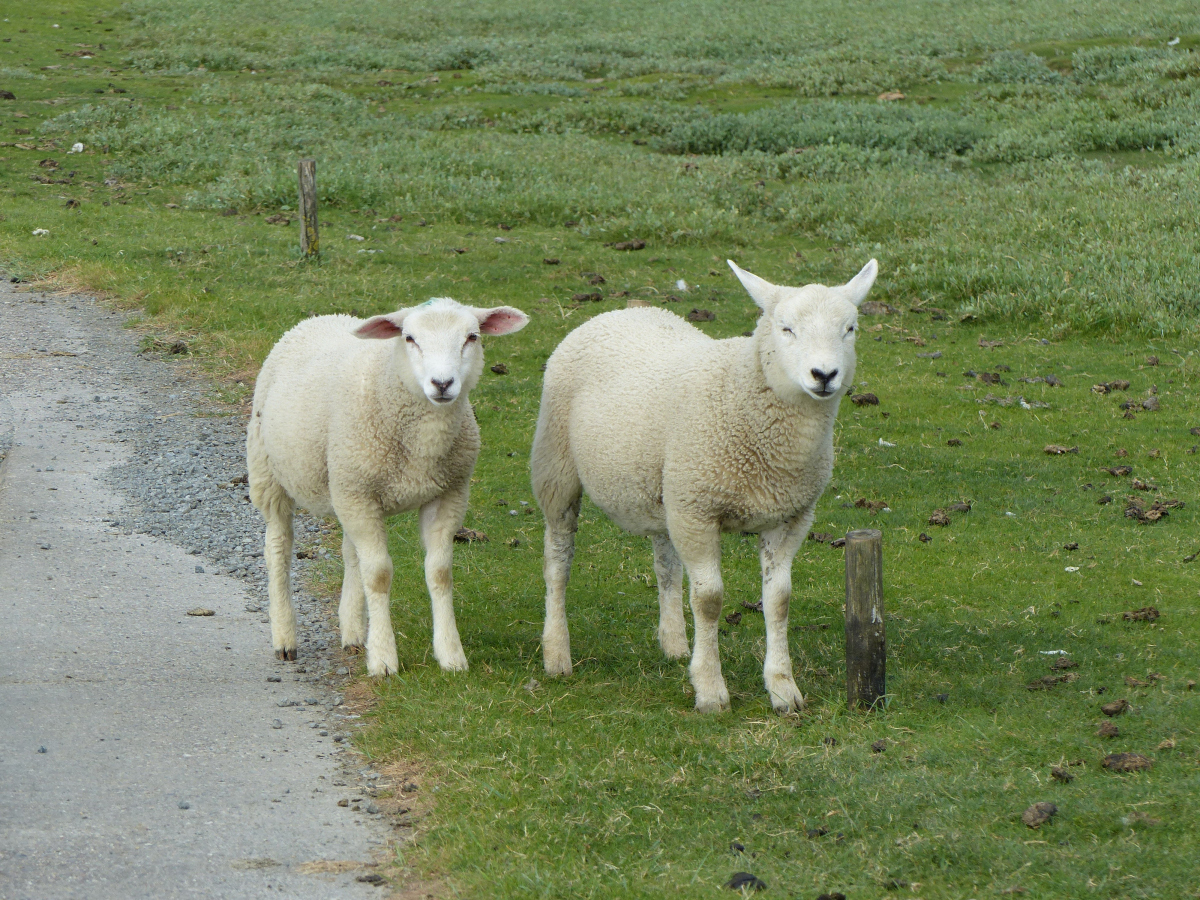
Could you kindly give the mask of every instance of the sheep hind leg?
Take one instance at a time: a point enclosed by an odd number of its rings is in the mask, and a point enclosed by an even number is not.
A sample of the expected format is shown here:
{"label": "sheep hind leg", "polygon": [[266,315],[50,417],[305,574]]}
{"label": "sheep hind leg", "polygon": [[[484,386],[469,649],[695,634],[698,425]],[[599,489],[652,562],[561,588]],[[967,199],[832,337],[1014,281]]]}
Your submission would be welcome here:
{"label": "sheep hind leg", "polygon": [[730,708],[730,697],[721,669],[718,641],[718,622],[723,603],[723,585],[720,568],[721,554],[719,526],[676,522],[670,524],[671,540],[685,568],[691,589],[691,601],[694,624],[694,644],[689,673],[695,692],[695,708],[701,713],[720,712]]}
{"label": "sheep hind leg", "polygon": [[342,545],[344,572],[338,615],[339,626],[341,633],[342,647],[352,653],[360,652],[366,644],[367,637],[366,616],[366,596],[364,590],[357,551],[349,537],[344,535]]}
{"label": "sheep hind leg", "polygon": [[688,658],[689,650],[682,604],[683,566],[667,535],[654,535],[652,539],[654,554],[654,565],[657,581],[659,601],[659,617],[658,637],[662,650],[667,657],[673,659]]}
{"label": "sheep hind leg", "polygon": [[797,519],[760,535],[760,559],[763,581],[763,607],[766,630],[766,652],[764,662],[764,682],[774,710],[780,715],[799,712],[803,706],[803,696],[794,680],[788,641],[788,617],[791,594],[791,571],[793,560],[812,521],[813,515],[811,510]]}
{"label": "sheep hind leg", "polygon": [[577,529],[581,495],[581,486],[565,506],[553,512],[544,508],[546,516],[543,569],[546,586],[546,611],[543,635],[544,668],[547,674],[553,676],[568,676],[573,673],[568,625],[565,604],[565,595],[573,559],[575,534]]}
{"label": "sheep hind leg", "polygon": [[294,661],[297,657],[296,620],[290,581],[293,540],[293,503],[281,486],[273,485],[266,502],[261,506],[266,522],[264,553],[268,574],[269,614],[272,636],[272,643],[277,659]]}

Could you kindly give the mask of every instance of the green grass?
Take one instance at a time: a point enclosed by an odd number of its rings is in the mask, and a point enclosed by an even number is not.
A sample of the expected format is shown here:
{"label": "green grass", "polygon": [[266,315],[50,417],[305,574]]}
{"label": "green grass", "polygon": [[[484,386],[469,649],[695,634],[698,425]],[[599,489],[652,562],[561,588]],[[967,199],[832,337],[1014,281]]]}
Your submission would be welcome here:
{"label": "green grass", "polygon": [[[1032,897],[1191,897],[1198,809],[1197,616],[1197,398],[1198,38],[1195,4],[970,4],[612,4],[329,4],[65,0],[50,11],[8,11],[0,51],[0,143],[0,267],[16,278],[107,292],[153,334],[186,335],[232,401],[245,400],[257,365],[283,330],[312,312],[376,313],[444,294],[475,304],[513,303],[533,316],[529,328],[487,346],[511,374],[486,377],[472,396],[484,438],[467,523],[491,539],[456,551],[457,611],[471,672],[445,676],[433,663],[416,522],[399,516],[392,528],[401,675],[377,686],[378,708],[359,744],[371,756],[415,758],[429,769],[432,803],[403,865],[453,895],[565,897],[718,896],[733,871],[754,871],[778,896],[981,898],[1020,886]],[[872,255],[882,264],[874,295],[902,312],[863,323],[858,380],[882,405],[841,411],[836,469],[813,529],[835,535],[870,524],[884,529],[890,703],[870,716],[845,712],[841,552],[808,541],[795,562],[792,651],[809,710],[799,720],[774,718],[761,683],[763,620],[740,606],[759,594],[755,540],[733,535],[725,540],[726,612],[744,612],[720,639],[733,713],[695,715],[685,666],[660,657],[650,548],[585,506],[569,601],[576,676],[555,682],[541,677],[541,517],[532,512],[527,465],[544,360],[570,328],[635,296],[718,314],[701,328],[718,337],[746,332],[756,311],[722,263],[727,256],[779,283],[846,280]],[[323,259],[300,260],[295,224],[267,225],[270,215],[294,216],[296,158],[318,159]],[[1152,526],[1124,517],[1128,496],[1178,498],[1187,504]],[[1033,693],[1025,685],[1049,672],[1046,649],[1069,650],[1077,680]],[[1118,776],[1098,767],[1102,754],[1120,749],[1154,757],[1150,773]],[[1101,702],[1124,695],[1133,703],[1115,740],[1095,736]],[[1037,833],[1018,820],[1029,803],[1051,799],[1061,812]],[[1121,460],[1157,487],[1144,495],[1103,470]],[[945,529],[928,525],[931,511],[963,499],[974,505]],[[1155,389],[1162,409],[1125,418],[1118,405]],[[596,272],[605,278],[603,303],[572,303]],[[1149,604],[1163,612],[1156,624],[1124,622],[1119,614]],[[1068,786],[1050,781],[1051,765],[1082,760]],[[646,238],[643,252],[617,253],[606,242]],[[1101,397],[1091,385],[1126,378],[1131,388]],[[885,499],[891,511],[869,516],[856,499]],[[1007,385],[982,385],[965,371],[999,373]],[[1077,455],[1046,456],[1049,443],[1079,447]],[[1053,373],[1064,387],[1017,381]],[[945,308],[944,321],[912,308]]]}

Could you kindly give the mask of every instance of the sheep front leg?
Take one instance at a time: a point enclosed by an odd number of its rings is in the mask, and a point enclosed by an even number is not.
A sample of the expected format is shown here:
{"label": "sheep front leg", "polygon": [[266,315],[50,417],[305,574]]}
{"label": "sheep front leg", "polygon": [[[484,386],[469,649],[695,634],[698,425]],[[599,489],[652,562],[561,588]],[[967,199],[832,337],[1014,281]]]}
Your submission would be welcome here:
{"label": "sheep front leg", "polygon": [[812,521],[813,511],[809,510],[797,519],[760,534],[760,559],[763,582],[763,607],[766,629],[766,651],[764,663],[764,680],[774,711],[781,715],[800,711],[803,705],[803,696],[794,681],[788,641],[788,617],[791,593],[791,571],[793,560]]}
{"label": "sheep front leg", "polygon": [[452,572],[453,538],[463,521],[467,504],[466,490],[458,494],[449,494],[425,504],[420,510],[420,525],[422,541],[425,548],[425,573],[432,606],[434,656],[444,671],[467,671],[468,664],[457,629],[453,605],[453,579]]}
{"label": "sheep front leg", "polygon": [[366,618],[366,596],[364,592],[357,551],[349,537],[344,535],[342,545],[344,573],[338,616],[342,645],[344,649],[354,652],[361,650],[365,645],[367,637]]}
{"label": "sheep front leg", "polygon": [[353,545],[357,559],[359,575],[365,595],[368,618],[366,649],[367,672],[372,676],[384,676],[398,672],[398,659],[394,634],[390,617],[390,593],[393,571],[393,566],[388,552],[385,522],[381,511],[372,510],[342,518],[339,514],[346,537]]}
{"label": "sheep front leg", "polygon": [[686,570],[691,589],[691,601],[694,623],[694,644],[689,673],[695,692],[695,708],[700,712],[718,712],[730,709],[730,697],[721,670],[718,641],[718,623],[723,604],[723,585],[720,567],[721,560],[720,531],[716,525],[698,525],[669,521],[670,538]]}
{"label": "sheep front leg", "polygon": [[689,653],[682,603],[683,567],[667,535],[654,535],[652,539],[654,554],[654,565],[657,582],[660,612],[658,635],[660,645],[667,657],[673,659],[686,658]]}

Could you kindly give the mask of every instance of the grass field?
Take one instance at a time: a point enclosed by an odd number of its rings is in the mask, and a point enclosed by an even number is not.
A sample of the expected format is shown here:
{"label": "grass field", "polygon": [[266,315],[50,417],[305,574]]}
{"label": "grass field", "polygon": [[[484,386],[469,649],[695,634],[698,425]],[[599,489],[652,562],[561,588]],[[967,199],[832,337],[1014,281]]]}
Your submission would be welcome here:
{"label": "grass field", "polygon": [[[719,897],[733,872],[754,872],[773,896],[924,897],[1180,898],[1198,895],[1200,791],[1200,628],[1197,325],[1200,321],[1200,14],[1193,3],[830,3],[376,3],[66,0],[6,9],[0,33],[0,155],[0,265],[12,278],[103,292],[142,314],[146,335],[186,339],[232,404],[246,401],[257,365],[282,332],[308,313],[376,313],[441,295],[479,304],[513,303],[533,316],[528,329],[488,344],[488,361],[507,364],[472,394],[484,441],[467,522],[491,540],[456,549],[457,612],[471,672],[448,676],[434,666],[415,521],[400,516],[392,527],[401,675],[377,686],[377,710],[359,745],[373,757],[414,759],[427,773],[418,839],[397,849],[397,874],[431,883],[446,897]],[[541,676],[541,527],[527,481],[542,362],[570,328],[633,297],[717,314],[701,327],[718,338],[747,331],[756,311],[723,264],[726,257],[778,283],[843,282],[874,255],[882,268],[873,296],[898,312],[862,320],[857,389],[878,394],[880,406],[842,406],[837,464],[813,531],[883,528],[889,629],[889,705],[870,716],[845,712],[840,551],[810,540],[796,560],[791,625],[796,679],[811,700],[803,717],[776,719],[761,684],[763,619],[741,606],[759,593],[756,540],[729,535],[724,548],[729,623],[720,641],[734,711],[710,718],[693,713],[685,664],[664,662],[654,638],[656,601],[650,549],[585,506],[568,606],[577,674],[562,682]],[[317,158],[323,228],[320,264],[299,258],[294,161]],[[1103,755],[1121,750],[1153,758],[1149,772],[1120,774],[1100,768]],[[1184,501],[1151,525],[1125,515],[1131,499]],[[1103,702],[1128,698],[1115,738],[1097,736]],[[1053,671],[1047,650],[1068,650],[1073,680],[1028,687]],[[1037,831],[1021,823],[1021,812],[1046,799],[1060,812]],[[933,509],[970,502],[945,528],[928,524]],[[1121,618],[1148,605],[1162,613],[1155,623]],[[606,246],[633,237],[648,242],[638,253]],[[1130,386],[1101,395],[1092,385],[1123,380]]]}

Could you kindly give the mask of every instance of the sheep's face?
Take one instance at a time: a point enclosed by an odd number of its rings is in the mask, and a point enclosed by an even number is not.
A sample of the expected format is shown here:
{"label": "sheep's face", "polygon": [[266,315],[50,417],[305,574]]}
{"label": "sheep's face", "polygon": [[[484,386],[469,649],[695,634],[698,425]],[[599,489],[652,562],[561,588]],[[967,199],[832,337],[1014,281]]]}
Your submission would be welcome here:
{"label": "sheep's face", "polygon": [[450,405],[473,388],[479,380],[483,364],[482,335],[498,335],[520,330],[529,320],[523,312],[510,307],[482,309],[462,305],[449,298],[436,298],[417,307],[370,319],[354,331],[357,336],[365,338],[396,338],[400,377],[414,394],[424,395],[434,405]]}
{"label": "sheep's face", "polygon": [[852,382],[856,363],[855,348],[858,306],[863,302],[876,277],[877,263],[873,258],[849,283],[834,287],[812,284],[799,288],[774,285],[729,263],[735,273],[763,313],[755,334],[765,374],[772,389],[787,399],[798,399],[802,394],[820,402],[838,398]]}

